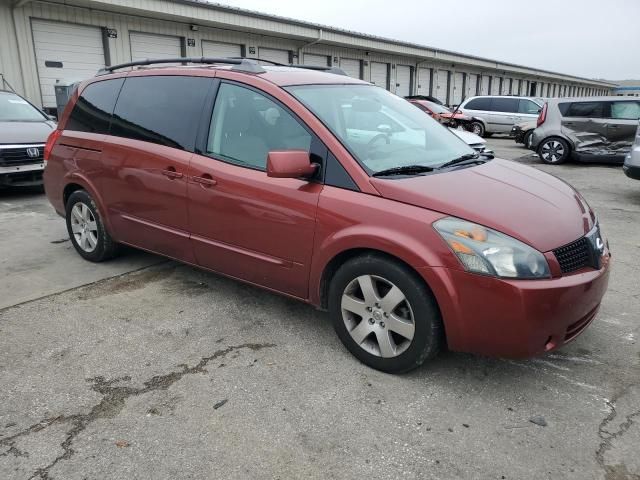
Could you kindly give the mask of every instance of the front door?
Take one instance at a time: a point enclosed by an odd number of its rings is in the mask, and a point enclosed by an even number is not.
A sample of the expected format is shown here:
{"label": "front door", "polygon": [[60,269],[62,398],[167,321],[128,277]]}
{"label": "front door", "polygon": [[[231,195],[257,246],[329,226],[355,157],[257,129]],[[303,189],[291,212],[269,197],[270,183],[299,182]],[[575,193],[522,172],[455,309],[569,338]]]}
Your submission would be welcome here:
{"label": "front door", "polygon": [[196,131],[206,97],[213,80],[203,77],[168,76],[127,77],[118,97],[109,135],[105,136],[102,158],[101,192],[118,240],[174,258],[193,263],[194,259],[189,240],[187,216],[187,174],[195,143]]}
{"label": "front door", "polygon": [[633,143],[640,115],[640,101],[632,100],[627,100],[623,101],[615,101],[611,102],[609,120],[607,124],[607,137],[610,142],[628,142]]}
{"label": "front door", "polygon": [[301,298],[308,298],[308,278],[313,246],[317,205],[322,184],[314,180],[269,178],[265,170],[268,151],[300,149],[308,151],[313,161],[322,162],[326,155],[326,149],[302,124],[299,120],[277,101],[252,88],[229,82],[220,82],[203,153],[192,157],[188,186],[191,241],[198,264],[215,271]]}

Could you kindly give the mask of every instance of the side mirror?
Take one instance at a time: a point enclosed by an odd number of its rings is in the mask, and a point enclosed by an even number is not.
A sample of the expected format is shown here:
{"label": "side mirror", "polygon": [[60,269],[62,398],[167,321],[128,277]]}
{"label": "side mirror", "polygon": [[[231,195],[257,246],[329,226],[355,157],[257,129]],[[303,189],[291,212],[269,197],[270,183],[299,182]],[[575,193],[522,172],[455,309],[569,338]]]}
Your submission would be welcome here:
{"label": "side mirror", "polygon": [[312,176],[315,172],[318,165],[311,163],[309,152],[302,150],[287,150],[285,151],[272,151],[268,153],[267,160],[267,176],[275,178],[303,178]]}

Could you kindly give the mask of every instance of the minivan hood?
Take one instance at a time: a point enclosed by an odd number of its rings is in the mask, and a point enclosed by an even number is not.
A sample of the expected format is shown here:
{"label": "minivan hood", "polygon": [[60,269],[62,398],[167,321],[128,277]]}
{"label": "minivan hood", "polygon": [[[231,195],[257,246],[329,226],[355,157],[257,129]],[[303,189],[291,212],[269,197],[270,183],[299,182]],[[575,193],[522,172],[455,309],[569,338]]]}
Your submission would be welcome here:
{"label": "minivan hood", "polygon": [[56,128],[55,122],[48,121],[36,122],[0,122],[0,144],[18,144],[45,143],[49,134]]}
{"label": "minivan hood", "polygon": [[436,174],[400,179],[371,177],[371,183],[383,197],[436,211],[487,226],[525,242],[543,253],[572,242],[588,233],[594,225],[588,206],[570,185],[551,175],[514,162],[499,159],[495,159],[484,164]]}

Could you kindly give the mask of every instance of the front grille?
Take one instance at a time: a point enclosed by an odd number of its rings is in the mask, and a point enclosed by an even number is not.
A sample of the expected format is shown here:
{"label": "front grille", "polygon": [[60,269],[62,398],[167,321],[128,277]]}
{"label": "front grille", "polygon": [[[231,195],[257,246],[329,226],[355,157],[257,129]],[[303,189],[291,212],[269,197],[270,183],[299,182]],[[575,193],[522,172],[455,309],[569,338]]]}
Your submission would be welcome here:
{"label": "front grille", "polygon": [[559,263],[563,273],[568,273],[573,272],[585,267],[590,266],[591,258],[588,241],[586,237],[584,237],[570,244],[558,248],[553,251]]}
{"label": "front grille", "polygon": [[[43,155],[44,147],[40,145],[38,146],[26,146],[3,148],[0,144],[0,166],[4,167],[24,165],[43,162]],[[38,152],[38,155],[34,157],[29,156],[28,151],[29,148],[37,148]]]}

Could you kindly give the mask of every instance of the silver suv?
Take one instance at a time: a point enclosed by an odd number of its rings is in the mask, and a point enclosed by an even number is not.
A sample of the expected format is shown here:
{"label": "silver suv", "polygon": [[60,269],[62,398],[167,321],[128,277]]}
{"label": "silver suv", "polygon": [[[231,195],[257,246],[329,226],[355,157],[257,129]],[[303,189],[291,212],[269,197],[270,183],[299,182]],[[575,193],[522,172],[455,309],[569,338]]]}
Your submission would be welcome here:
{"label": "silver suv", "polygon": [[572,157],[581,162],[593,162],[622,163],[626,155],[631,149],[640,116],[640,101],[631,97],[609,97],[559,98],[547,100],[539,117],[537,127],[532,134],[530,148],[537,151],[543,161],[550,164],[563,163]]}
{"label": "silver suv", "polygon": [[510,133],[513,126],[519,123],[536,119],[542,106],[542,101],[528,97],[508,96],[477,96],[466,99],[459,107],[458,111],[475,118],[472,125],[473,133],[482,136],[495,133]]}

